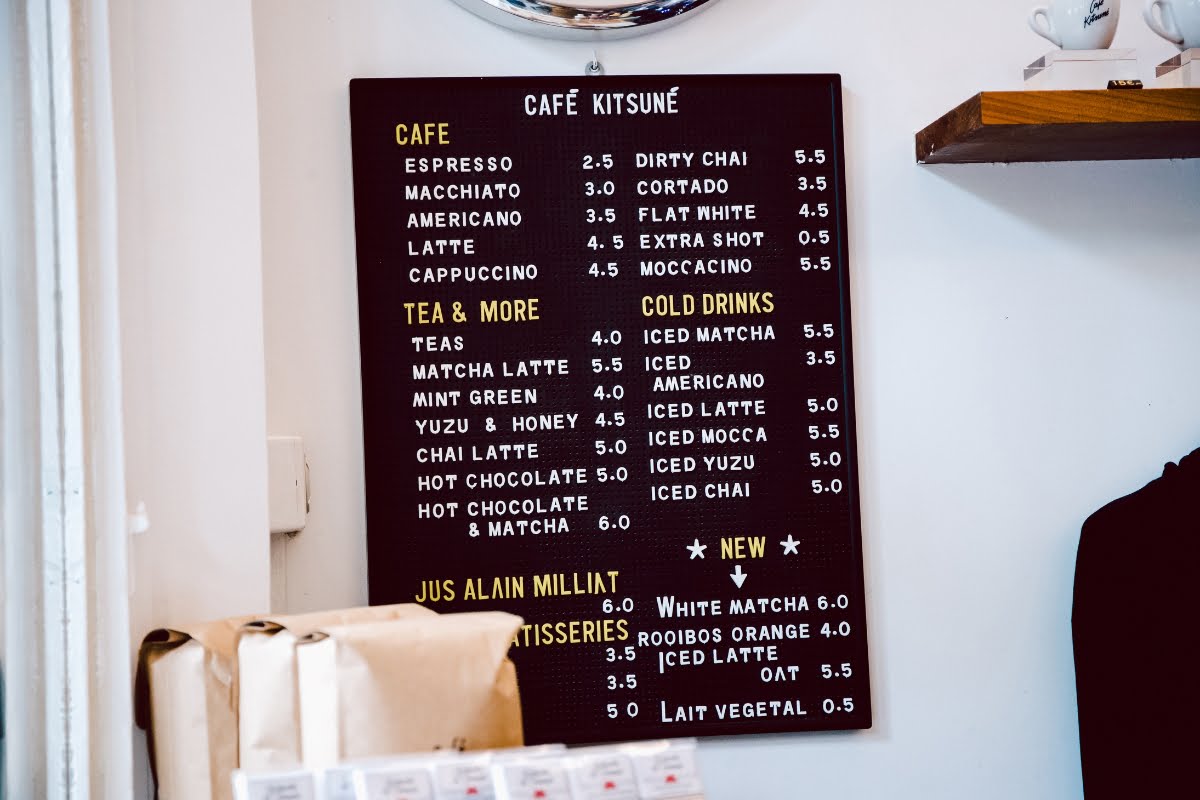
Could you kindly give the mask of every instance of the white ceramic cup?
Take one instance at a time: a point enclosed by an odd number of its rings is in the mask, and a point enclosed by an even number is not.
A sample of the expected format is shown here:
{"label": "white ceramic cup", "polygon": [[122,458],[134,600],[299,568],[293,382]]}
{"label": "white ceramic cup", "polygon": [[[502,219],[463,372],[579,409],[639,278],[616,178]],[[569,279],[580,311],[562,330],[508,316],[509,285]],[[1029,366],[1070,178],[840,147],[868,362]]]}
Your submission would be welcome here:
{"label": "white ceramic cup", "polygon": [[[1177,45],[1182,50],[1193,48],[1200,48],[1200,0],[1147,0],[1143,15],[1149,27],[1158,35]],[[1157,6],[1158,15],[1154,14]]]}
{"label": "white ceramic cup", "polygon": [[1111,45],[1116,32],[1120,11],[1120,0],[1051,0],[1048,7],[1034,8],[1027,21],[1034,32],[1066,50],[1106,49]]}

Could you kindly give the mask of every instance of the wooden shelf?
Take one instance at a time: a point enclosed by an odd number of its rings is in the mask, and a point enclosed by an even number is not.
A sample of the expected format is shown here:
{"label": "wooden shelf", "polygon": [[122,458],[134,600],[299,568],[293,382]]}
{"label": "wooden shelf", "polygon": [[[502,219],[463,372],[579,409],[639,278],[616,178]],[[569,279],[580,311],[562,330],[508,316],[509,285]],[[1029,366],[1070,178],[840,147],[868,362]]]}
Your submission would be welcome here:
{"label": "wooden shelf", "polygon": [[970,98],[916,135],[916,156],[919,163],[1039,162],[1200,157],[1200,88],[1125,90],[984,92]]}

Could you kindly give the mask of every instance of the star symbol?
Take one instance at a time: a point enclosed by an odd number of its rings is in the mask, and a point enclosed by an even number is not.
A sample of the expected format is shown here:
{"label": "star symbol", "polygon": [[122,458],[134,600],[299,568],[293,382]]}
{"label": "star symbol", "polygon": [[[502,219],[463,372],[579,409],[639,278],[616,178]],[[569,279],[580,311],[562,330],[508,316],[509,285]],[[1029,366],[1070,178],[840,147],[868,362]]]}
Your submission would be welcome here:
{"label": "star symbol", "polygon": [[700,544],[698,538],[696,538],[693,544],[685,546],[687,550],[691,551],[690,561],[698,557],[702,559],[705,557],[703,552],[708,546]]}
{"label": "star symbol", "polygon": [[789,533],[788,539],[780,542],[784,549],[783,555],[792,554],[798,554],[798,546],[800,542],[793,538],[792,534]]}

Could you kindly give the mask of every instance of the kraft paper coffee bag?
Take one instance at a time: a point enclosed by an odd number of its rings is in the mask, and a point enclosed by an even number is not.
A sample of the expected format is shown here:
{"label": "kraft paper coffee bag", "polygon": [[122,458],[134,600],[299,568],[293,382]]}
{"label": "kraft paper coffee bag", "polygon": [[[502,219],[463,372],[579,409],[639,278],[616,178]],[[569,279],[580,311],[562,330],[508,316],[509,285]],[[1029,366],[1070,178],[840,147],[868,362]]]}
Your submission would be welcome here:
{"label": "kraft paper coffee bag", "polygon": [[138,726],[146,730],[160,800],[229,800],[232,796],[230,775],[237,765],[236,644],[239,628],[254,617],[249,616],[151,631],[141,643],[136,681],[135,710]]}
{"label": "kraft paper coffee bag", "polygon": [[321,768],[349,759],[450,748],[471,750],[520,746],[524,739],[515,667],[506,654],[523,621],[519,617],[495,611],[420,617],[384,622],[325,627],[303,638],[296,647],[300,708],[302,752],[306,768]]}
{"label": "kraft paper coffee bag", "polygon": [[295,645],[299,638],[322,627],[399,619],[423,615],[436,616],[435,612],[415,604],[400,604],[289,615],[271,616],[251,621],[243,626],[237,647],[238,669],[238,745],[240,768],[251,771],[289,769],[301,763],[298,693],[295,660]]}

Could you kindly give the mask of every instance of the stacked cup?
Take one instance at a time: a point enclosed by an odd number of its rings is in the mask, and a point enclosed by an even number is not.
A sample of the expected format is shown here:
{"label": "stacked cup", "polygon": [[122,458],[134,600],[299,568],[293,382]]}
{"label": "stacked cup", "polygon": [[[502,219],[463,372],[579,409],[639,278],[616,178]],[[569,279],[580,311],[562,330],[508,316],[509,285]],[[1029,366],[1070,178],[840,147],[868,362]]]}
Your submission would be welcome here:
{"label": "stacked cup", "polygon": [[1147,0],[1143,13],[1146,22],[1155,33],[1173,43],[1182,50],[1200,47],[1200,0]]}

